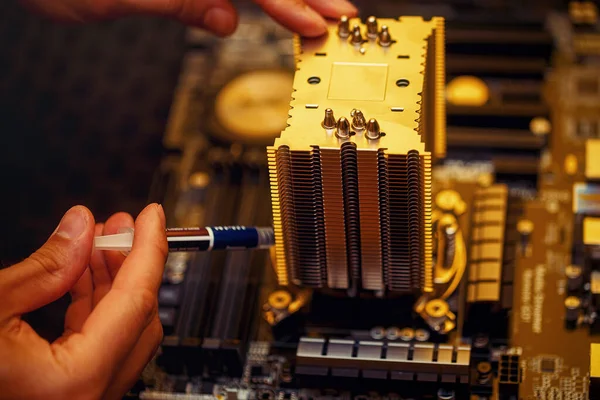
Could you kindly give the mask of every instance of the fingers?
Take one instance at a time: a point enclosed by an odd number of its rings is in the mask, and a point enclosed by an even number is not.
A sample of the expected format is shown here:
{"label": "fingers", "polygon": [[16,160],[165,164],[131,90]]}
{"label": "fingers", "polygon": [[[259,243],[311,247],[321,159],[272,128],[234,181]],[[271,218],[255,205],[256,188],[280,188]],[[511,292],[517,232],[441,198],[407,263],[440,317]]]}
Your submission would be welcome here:
{"label": "fingers", "polygon": [[120,268],[110,290],[96,306],[82,328],[82,348],[86,350],[79,355],[88,366],[105,371],[108,375],[124,360],[156,313],[158,288],[161,281],[167,253],[164,212],[160,206],[154,204],[145,208],[136,220],[134,240],[132,251]]}
{"label": "fingers", "polygon": [[[112,284],[112,278],[109,273],[107,264],[105,258],[105,251],[96,250],[94,249],[91,256],[90,263],[90,269],[94,288],[93,299],[93,305],[94,307],[109,290]],[[96,224],[94,236],[99,236],[103,234],[105,224],[101,223]]]}
{"label": "fingers", "polygon": [[[139,14],[148,14],[164,16],[175,18],[187,24],[206,29],[220,36],[226,36],[234,32],[237,25],[238,16],[230,0],[105,0],[88,1],[70,0],[57,1],[35,0],[23,0],[28,7],[60,20],[79,21],[112,18],[124,15]],[[354,16],[358,14],[356,9],[348,0],[253,0],[258,4],[270,15],[284,26],[303,35],[309,37],[322,35],[326,32],[326,23],[322,17],[337,18],[343,15]]]}
{"label": "fingers", "polygon": [[141,374],[144,368],[153,357],[162,341],[163,335],[162,327],[157,313],[152,321],[144,331],[134,348],[129,355],[118,373],[114,378],[104,397],[108,399],[119,398],[133,386]]}
{"label": "fingers", "polygon": [[[113,215],[107,220],[104,226],[103,235],[110,235],[119,233],[124,228],[134,228],[134,221],[131,215],[127,213],[122,212]],[[104,251],[104,255],[108,272],[112,281],[117,274],[121,266],[125,259],[125,257],[120,251]]]}
{"label": "fingers", "polygon": [[86,268],[83,274],[75,285],[70,291],[71,297],[71,303],[68,308],[65,317],[65,333],[76,332],[80,331],[85,321],[91,312],[93,307],[93,293],[94,291],[90,269]]}
{"label": "fingers", "polygon": [[207,0],[203,1],[191,0],[115,0],[124,11],[129,14],[138,14],[142,13],[173,17],[187,24],[206,29],[220,36],[227,36],[234,32],[237,26],[238,17],[235,9],[232,5],[229,0]]}
{"label": "fingers", "polygon": [[88,264],[92,248],[94,221],[92,214],[86,207],[76,206],[69,210],[62,219],[57,229],[41,248],[24,261],[6,269],[0,271],[0,289],[3,305],[0,318],[18,315],[34,310],[59,298],[75,285],[82,275]]}
{"label": "fingers", "polygon": [[[99,251],[93,250],[90,262],[90,268],[86,269],[80,279],[70,291],[72,300],[65,316],[65,333],[80,332],[82,326],[94,307],[110,289],[113,277],[116,275],[121,265],[125,258],[120,252],[112,251]],[[133,218],[128,213],[117,213],[110,217],[105,224],[96,224],[95,231],[95,235],[108,235],[117,233],[123,228],[134,228],[134,223]],[[95,271],[95,281],[91,273]]]}
{"label": "fingers", "polygon": [[254,2],[263,8],[265,12],[282,25],[304,36],[311,37],[323,35],[327,30],[327,25],[323,17],[301,0],[254,0]]}
{"label": "fingers", "polygon": [[356,7],[349,1],[343,0],[331,0],[327,1],[317,0],[304,0],[306,4],[323,16],[325,17],[338,19],[343,15],[350,17],[358,16],[358,11]]}
{"label": "fingers", "polygon": [[166,226],[164,213],[162,206],[154,204],[145,208],[135,222],[135,231],[132,251],[123,264],[113,283],[113,287],[120,290],[127,290],[144,289],[156,294],[161,282],[168,249],[165,230]]}

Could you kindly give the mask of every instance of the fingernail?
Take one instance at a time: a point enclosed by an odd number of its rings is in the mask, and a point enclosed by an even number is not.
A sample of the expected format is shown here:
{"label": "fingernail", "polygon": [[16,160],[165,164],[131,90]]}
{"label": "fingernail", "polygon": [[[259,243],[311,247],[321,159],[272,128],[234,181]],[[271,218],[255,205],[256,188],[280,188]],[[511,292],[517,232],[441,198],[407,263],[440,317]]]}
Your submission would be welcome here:
{"label": "fingernail", "polygon": [[57,230],[56,234],[67,239],[75,239],[79,237],[83,234],[86,229],[88,221],[83,211],[78,207],[73,207],[64,215],[61,221]]}
{"label": "fingernail", "polygon": [[358,13],[358,9],[351,2],[344,0],[336,0],[337,3],[339,8],[339,11],[344,14],[350,16],[356,16]]}
{"label": "fingernail", "polygon": [[219,7],[215,7],[208,10],[205,14],[203,20],[203,25],[208,29],[219,35],[224,36],[231,34],[235,29],[235,23],[236,25],[235,17],[229,12]]}
{"label": "fingernail", "polygon": [[323,17],[310,7],[307,4],[303,9],[304,18],[311,21],[314,25],[312,26],[317,29],[312,30],[305,33],[306,36],[317,36],[323,34],[327,31],[327,24]]}

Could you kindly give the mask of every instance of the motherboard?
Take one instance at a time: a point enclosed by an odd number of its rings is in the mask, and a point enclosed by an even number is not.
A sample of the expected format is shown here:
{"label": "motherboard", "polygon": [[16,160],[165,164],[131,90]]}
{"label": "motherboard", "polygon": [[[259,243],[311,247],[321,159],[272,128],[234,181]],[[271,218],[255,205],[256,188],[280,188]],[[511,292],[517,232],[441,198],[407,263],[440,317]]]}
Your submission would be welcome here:
{"label": "motherboard", "polygon": [[269,251],[234,251],[222,253],[171,253],[167,262],[158,304],[165,335],[161,348],[130,395],[143,399],[312,400],[573,400],[600,399],[600,47],[598,8],[594,2],[438,1],[401,2],[385,1],[360,4],[364,17],[330,21],[328,34],[314,39],[295,37],[252,8],[243,8],[240,28],[233,37],[219,40],[194,29],[188,33],[189,44],[164,141],[168,152],[157,174],[151,197],[164,203],[170,226],[253,225],[274,226],[276,246]]}

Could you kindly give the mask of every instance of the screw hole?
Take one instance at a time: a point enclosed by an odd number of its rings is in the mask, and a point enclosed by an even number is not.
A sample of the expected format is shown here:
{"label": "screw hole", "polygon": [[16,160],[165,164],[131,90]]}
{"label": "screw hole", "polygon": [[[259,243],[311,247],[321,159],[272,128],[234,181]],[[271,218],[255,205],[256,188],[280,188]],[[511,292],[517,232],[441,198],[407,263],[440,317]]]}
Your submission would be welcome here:
{"label": "screw hole", "polygon": [[411,57],[408,55],[398,55],[397,58],[400,59],[408,59]]}
{"label": "screw hole", "polygon": [[312,85],[315,85],[320,83],[321,81],[320,77],[315,76],[311,76],[313,77],[308,78],[308,83]]}
{"label": "screw hole", "polygon": [[327,56],[327,53],[325,52],[318,52],[314,54],[316,55],[314,56],[320,56],[324,57],[322,56]]}
{"label": "screw hole", "polygon": [[356,132],[354,131],[352,131],[348,134],[351,136],[352,136],[356,135]]}
{"label": "screw hole", "polygon": [[404,78],[396,81],[396,85],[399,87],[405,87],[409,86],[410,83],[408,79],[404,79]]}
{"label": "screw hole", "polygon": [[382,137],[386,136],[386,133],[385,132],[381,132],[380,135]]}

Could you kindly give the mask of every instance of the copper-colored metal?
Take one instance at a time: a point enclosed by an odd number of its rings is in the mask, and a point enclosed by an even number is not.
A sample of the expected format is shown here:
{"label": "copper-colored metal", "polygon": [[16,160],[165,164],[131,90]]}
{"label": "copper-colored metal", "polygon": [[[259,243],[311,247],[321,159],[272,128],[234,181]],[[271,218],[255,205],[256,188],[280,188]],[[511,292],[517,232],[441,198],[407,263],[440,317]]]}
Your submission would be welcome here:
{"label": "copper-colored metal", "polygon": [[341,139],[348,139],[350,136],[350,124],[348,120],[344,117],[341,117],[338,121],[336,127],[336,136]]}
{"label": "copper-colored metal", "polygon": [[379,33],[379,44],[383,47],[389,47],[392,43],[392,41],[388,26],[387,25],[383,25],[380,32]]}
{"label": "copper-colored metal", "polygon": [[372,39],[377,38],[378,34],[378,23],[376,17],[372,16],[370,16],[367,20],[366,27],[367,25],[367,35],[369,39]]}
{"label": "copper-colored metal", "polygon": [[[373,33],[373,21],[368,19],[366,28],[357,18],[346,22],[356,26],[350,40],[339,40],[337,32],[343,31],[346,21],[329,24],[329,35],[314,39],[295,39],[297,66],[288,127],[268,150],[276,242],[276,271],[280,283],[320,288],[348,289],[351,294],[356,289],[405,293],[433,291],[431,171],[432,152],[437,156],[444,153],[440,148],[442,130],[436,130],[442,120],[437,116],[439,99],[443,99],[443,86],[438,85],[443,74],[443,20],[437,17],[427,21],[417,17],[403,17],[398,20],[388,19],[378,21],[402,41],[402,53],[410,57],[400,57],[385,44],[389,36],[379,37],[379,45],[366,43],[369,50],[361,54],[353,44],[363,43],[362,30]],[[305,104],[318,104],[326,110],[326,116]],[[323,127],[334,130],[335,134],[324,134]],[[333,113],[340,118],[333,127]],[[364,119],[363,111],[371,119],[368,124]]]}
{"label": "copper-colored metal", "polygon": [[333,149],[323,149],[321,153],[323,190],[323,199],[324,211],[326,222],[325,226],[327,238],[327,260],[328,286],[332,288],[344,289],[348,288],[349,283],[347,257],[346,250],[346,242],[343,189],[342,173],[340,168],[341,162],[340,152]]}
{"label": "copper-colored metal", "polygon": [[381,132],[380,127],[376,119],[370,119],[366,126],[366,130],[365,135],[368,139],[372,140],[376,140],[380,138],[380,136]]}
{"label": "copper-colored metal", "polygon": [[338,23],[338,30],[337,32],[339,37],[343,38],[347,38],[350,34],[349,24],[349,20],[347,16],[343,15],[340,19]]}
{"label": "copper-colored metal", "polygon": [[337,123],[335,119],[333,111],[329,108],[325,110],[325,114],[324,119],[322,125],[325,129],[332,129],[336,128]]}
{"label": "copper-colored metal", "polygon": [[362,111],[354,109],[351,113],[352,119],[352,128],[356,131],[363,131],[365,128],[366,124],[366,120]]}
{"label": "copper-colored metal", "polygon": [[350,42],[353,44],[362,44],[363,40],[364,40],[362,35],[361,30],[359,25],[354,25],[352,29],[351,37]]}
{"label": "copper-colored metal", "polygon": [[502,269],[504,254],[503,254],[508,195],[508,189],[506,185],[497,184],[476,191],[473,216],[473,229],[471,235],[471,241],[467,290],[467,302],[490,301],[499,301],[501,292]]}

